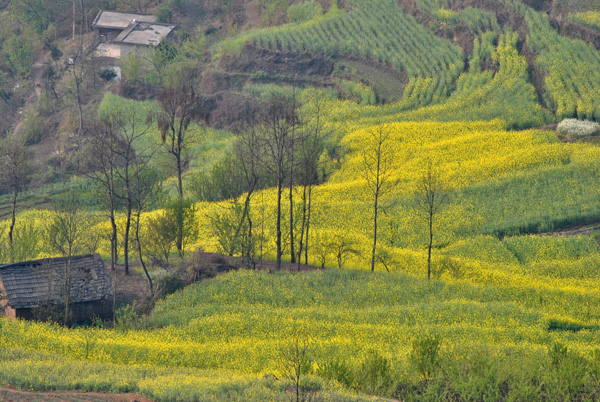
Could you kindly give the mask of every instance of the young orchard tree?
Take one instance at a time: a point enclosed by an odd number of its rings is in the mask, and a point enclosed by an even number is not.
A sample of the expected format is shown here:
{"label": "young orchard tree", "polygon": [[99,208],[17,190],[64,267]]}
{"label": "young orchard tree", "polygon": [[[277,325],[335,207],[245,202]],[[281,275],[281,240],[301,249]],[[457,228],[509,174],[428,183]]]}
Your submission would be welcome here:
{"label": "young orchard tree", "polygon": [[281,372],[284,378],[292,382],[293,388],[292,401],[297,402],[306,402],[311,400],[311,393],[303,388],[304,376],[310,371],[311,357],[311,339],[306,332],[297,331],[290,336],[291,342],[279,350],[279,364]]}
{"label": "young orchard tree", "polygon": [[427,280],[431,279],[431,257],[434,234],[434,220],[439,214],[442,208],[448,200],[449,190],[447,183],[441,175],[430,162],[423,174],[418,184],[418,192],[416,200],[417,212],[422,220],[427,223],[429,236],[428,241]]}
{"label": "young orchard tree", "polygon": [[293,134],[299,125],[298,106],[296,101],[290,97],[282,94],[274,94],[265,102],[258,114],[260,135],[259,142],[263,151],[260,156],[265,168],[272,176],[276,182],[277,194],[276,223],[276,269],[281,270],[282,246],[281,214],[282,210],[282,194],[286,177],[289,173],[290,151],[293,141]]}
{"label": "young orchard tree", "polygon": [[14,262],[12,257],[13,243],[13,237],[16,220],[16,214],[17,200],[19,193],[25,190],[30,183],[33,172],[32,157],[31,153],[23,143],[19,139],[9,136],[0,145],[0,165],[2,173],[0,177],[0,186],[11,193],[11,219],[8,232],[9,248],[11,251],[11,261]]}
{"label": "young orchard tree", "polygon": [[366,142],[360,151],[362,158],[362,169],[361,173],[366,182],[367,186],[373,197],[373,240],[371,262],[371,272],[375,271],[377,249],[378,221],[381,199],[388,194],[393,187],[392,172],[395,162],[395,157],[392,147],[391,131],[387,124],[383,124],[369,129],[366,135]]}

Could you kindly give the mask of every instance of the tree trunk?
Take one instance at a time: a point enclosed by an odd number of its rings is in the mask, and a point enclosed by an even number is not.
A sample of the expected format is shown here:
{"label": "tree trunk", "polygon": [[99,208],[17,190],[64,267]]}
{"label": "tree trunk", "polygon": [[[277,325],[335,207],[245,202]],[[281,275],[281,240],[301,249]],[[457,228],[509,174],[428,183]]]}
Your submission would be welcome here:
{"label": "tree trunk", "polygon": [[[239,223],[237,227],[234,235],[234,239],[237,239],[240,234],[244,222],[249,213],[250,202],[251,200],[252,191],[248,191],[245,199],[243,212]],[[234,245],[233,244],[230,248],[230,256],[234,255],[234,251],[233,249]],[[242,249],[242,253],[243,255],[243,251]]]}
{"label": "tree trunk", "polygon": [[184,226],[183,217],[183,197],[182,176],[181,153],[175,153],[177,167],[178,187],[178,194],[179,204],[178,206],[177,231],[176,247],[181,258],[183,259],[183,224]]}
{"label": "tree trunk", "polygon": [[10,224],[8,236],[9,238],[9,244],[11,252],[11,262],[15,263],[14,259],[13,250],[13,235],[16,219],[16,203],[18,194],[18,190],[13,192],[12,207],[11,224]]}
{"label": "tree trunk", "polygon": [[295,240],[294,235],[294,218],[293,205],[294,207],[293,200],[293,184],[292,173],[290,170],[290,185],[289,190],[290,212],[289,210],[290,218],[290,262],[295,264],[296,259],[294,248],[294,244]]}
{"label": "tree trunk", "polygon": [[378,205],[379,189],[378,187],[375,194],[374,207],[374,219],[373,242],[372,252],[371,265],[371,272],[374,272],[375,268],[376,249],[377,241],[377,232],[378,226],[377,228],[378,218]]}
{"label": "tree trunk", "polygon": [[253,232],[252,234],[253,224],[250,214],[249,213],[247,217],[248,223],[248,241],[246,249],[247,255],[247,260],[254,270],[256,268],[256,264],[255,259],[252,252],[253,247],[252,240]]}
{"label": "tree trunk", "polygon": [[176,159],[177,168],[178,186],[178,196],[181,201],[183,198],[182,176],[182,171],[181,156],[180,152],[175,155]]}
{"label": "tree trunk", "polygon": [[429,217],[429,238],[428,251],[427,272],[427,279],[430,280],[431,274],[431,254],[433,238],[433,214],[430,210]]}
{"label": "tree trunk", "polygon": [[145,275],[148,281],[151,296],[153,297],[154,294],[153,289],[153,283],[143,259],[143,255],[141,243],[139,234],[140,222],[141,212],[141,208],[137,208],[135,233],[138,252],[139,260],[142,267]]}
{"label": "tree trunk", "polygon": [[299,242],[298,257],[297,265],[298,271],[300,270],[301,260],[303,248],[303,242],[305,230],[306,223],[307,207],[307,187],[305,184],[303,187],[302,204],[302,217],[301,230]]}
{"label": "tree trunk", "polygon": [[70,318],[69,320],[70,314],[70,279],[72,259],[72,248],[69,244],[69,249],[67,261],[65,268],[65,310],[64,325],[66,328],[69,324]]}
{"label": "tree trunk", "polygon": [[282,240],[281,223],[281,204],[282,190],[282,186],[281,171],[278,178],[277,197],[277,213],[276,211],[277,216],[276,229],[277,234],[276,243],[276,269],[277,271],[281,270],[282,254],[282,248],[281,244]]}
{"label": "tree trunk", "polygon": [[309,239],[310,229],[311,213],[312,191],[312,184],[309,185],[308,196],[307,214],[306,229],[306,234],[304,250],[305,254],[305,264],[308,265],[308,261]]}
{"label": "tree trunk", "polygon": [[124,271],[125,275],[129,275],[129,239],[131,224],[132,206],[130,200],[128,200],[126,215],[126,225],[124,235]]}
{"label": "tree trunk", "polygon": [[117,228],[115,216],[114,194],[112,190],[109,190],[110,212],[110,219],[112,232],[111,235],[111,270],[115,272],[118,256],[117,252],[118,242]]}

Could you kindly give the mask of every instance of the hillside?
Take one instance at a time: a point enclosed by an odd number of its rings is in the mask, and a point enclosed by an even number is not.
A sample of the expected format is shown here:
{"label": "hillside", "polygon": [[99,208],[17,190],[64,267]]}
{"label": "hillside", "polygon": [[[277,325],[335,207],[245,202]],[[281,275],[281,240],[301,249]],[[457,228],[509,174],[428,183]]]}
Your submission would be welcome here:
{"label": "hillside", "polygon": [[[27,390],[135,393],[155,401],[480,401],[579,401],[600,399],[600,313],[596,307],[600,262],[600,1],[588,0],[285,0],[57,2],[0,0],[0,157],[4,175],[0,180],[0,263],[64,255],[70,250],[99,253],[113,270],[119,302],[138,296],[138,304],[115,306],[115,321],[79,327],[45,305],[37,314],[55,323],[0,320],[0,385]],[[122,57],[120,82],[98,75],[110,62],[85,51],[94,39],[83,29],[100,8],[146,14],[179,25],[175,35],[167,44]],[[61,399],[63,394],[5,392],[10,398]],[[64,400],[99,400],[99,394],[66,394]]]}

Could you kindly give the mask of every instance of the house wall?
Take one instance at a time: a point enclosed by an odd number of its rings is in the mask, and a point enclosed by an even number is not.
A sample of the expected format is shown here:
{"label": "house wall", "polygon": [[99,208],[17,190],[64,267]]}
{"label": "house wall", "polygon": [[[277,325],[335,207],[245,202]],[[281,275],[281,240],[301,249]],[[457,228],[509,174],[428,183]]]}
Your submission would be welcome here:
{"label": "house wall", "polygon": [[2,315],[11,318],[16,318],[16,311],[8,305],[8,299],[7,299],[5,290],[1,282],[0,283],[0,315]]}
{"label": "house wall", "polygon": [[120,58],[123,58],[133,53],[138,53],[141,57],[146,57],[150,48],[151,47],[135,45],[131,45],[123,43],[118,43],[120,44],[116,45],[120,47]]}
{"label": "house wall", "polygon": [[123,30],[113,29],[108,29],[95,27],[94,30],[95,38],[98,43],[104,43],[113,41],[122,31]]}

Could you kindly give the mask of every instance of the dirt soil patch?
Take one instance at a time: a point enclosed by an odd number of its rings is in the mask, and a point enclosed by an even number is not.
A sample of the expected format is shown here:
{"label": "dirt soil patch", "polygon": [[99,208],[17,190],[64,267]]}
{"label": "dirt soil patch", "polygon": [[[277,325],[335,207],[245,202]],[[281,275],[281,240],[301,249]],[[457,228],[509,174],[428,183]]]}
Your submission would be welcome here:
{"label": "dirt soil patch", "polygon": [[560,237],[568,236],[572,236],[589,235],[595,232],[600,232],[600,221],[595,223],[578,225],[567,228],[554,232],[550,233],[550,235],[555,236],[562,236]]}
{"label": "dirt soil patch", "polygon": [[391,67],[370,59],[366,59],[350,56],[339,56],[335,60],[347,69],[342,76],[342,78],[357,79],[366,83],[373,89],[379,101],[383,103],[392,103],[401,100],[403,96],[404,89],[408,82],[409,78],[406,72],[397,70]]}
{"label": "dirt soil patch", "polygon": [[327,77],[333,72],[334,64],[331,58],[327,56],[304,51],[300,52],[295,52],[264,48],[258,47],[252,44],[247,44],[239,57],[224,56],[219,63],[219,68],[230,71],[249,73],[261,72],[265,74],[277,76],[316,76]]}
{"label": "dirt soil patch", "polygon": [[2,387],[0,390],[0,401],[5,402],[56,402],[62,401],[75,402],[81,401],[82,402],[153,402],[149,399],[135,394],[112,394],[92,392],[89,393],[73,391],[61,391],[41,392],[16,390]]}

